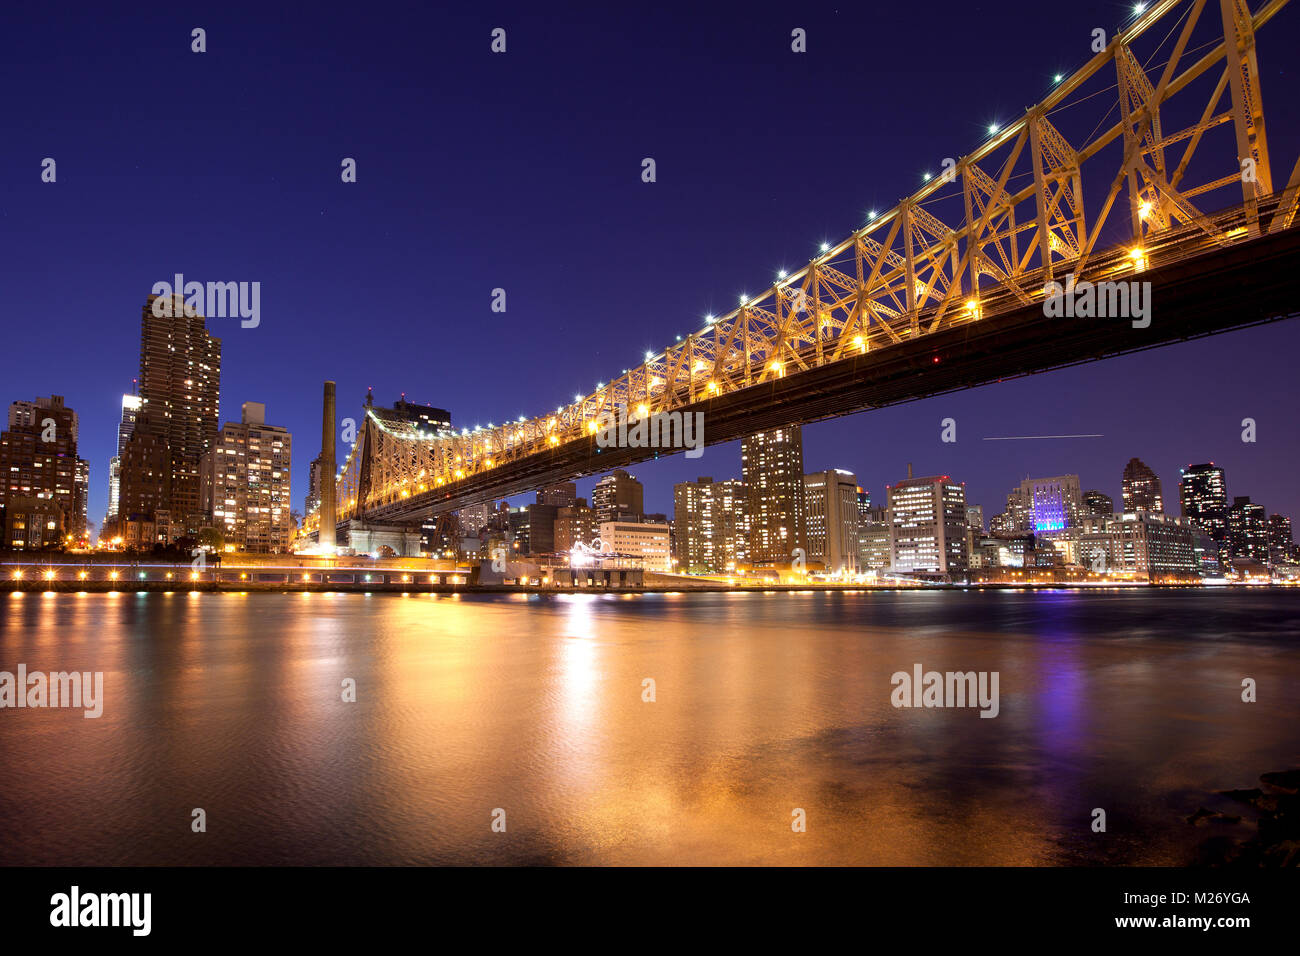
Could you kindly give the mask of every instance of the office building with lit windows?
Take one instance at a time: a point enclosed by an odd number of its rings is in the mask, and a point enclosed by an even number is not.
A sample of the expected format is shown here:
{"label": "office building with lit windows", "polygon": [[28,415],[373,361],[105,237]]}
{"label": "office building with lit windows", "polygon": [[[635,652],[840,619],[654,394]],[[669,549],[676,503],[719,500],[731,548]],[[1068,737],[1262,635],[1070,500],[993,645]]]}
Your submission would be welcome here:
{"label": "office building with lit windows", "polygon": [[891,535],[892,569],[897,572],[963,574],[968,570],[965,486],[944,475],[935,477],[909,478],[888,487],[888,506]]}
{"label": "office building with lit windows", "polygon": [[1211,462],[1199,464],[1192,464],[1181,470],[1179,489],[1182,516],[1195,524],[1222,547],[1227,545],[1228,537],[1228,528],[1227,524],[1228,502],[1224,469]]}
{"label": "office building with lit windows", "polygon": [[855,475],[839,468],[804,475],[808,561],[821,564],[825,571],[833,574],[854,573],[859,569],[858,512],[858,488]]}

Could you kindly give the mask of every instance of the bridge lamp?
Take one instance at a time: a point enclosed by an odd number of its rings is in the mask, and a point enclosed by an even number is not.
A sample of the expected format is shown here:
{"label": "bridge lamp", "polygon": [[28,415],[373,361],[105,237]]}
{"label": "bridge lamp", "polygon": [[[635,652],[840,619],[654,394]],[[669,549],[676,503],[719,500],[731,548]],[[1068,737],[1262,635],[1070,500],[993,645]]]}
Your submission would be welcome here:
{"label": "bridge lamp", "polygon": [[582,396],[578,395],[575,395],[573,400],[575,403],[583,401],[582,400]]}
{"label": "bridge lamp", "polygon": [[716,320],[714,314],[708,314],[705,318],[706,324],[713,324]]}
{"label": "bridge lamp", "polygon": [[995,135],[998,131],[999,128],[997,124],[989,124],[988,131],[989,135]]}
{"label": "bridge lamp", "polygon": [[596,386],[598,390],[602,389],[605,387],[605,383],[601,382],[598,382]]}
{"label": "bridge lamp", "polygon": [[652,352],[647,351],[645,354],[645,361],[648,362],[652,360],[653,356]]}
{"label": "bridge lamp", "polygon": [[587,422],[587,431],[592,434],[594,434],[599,430],[599,426],[596,421],[592,420]]}
{"label": "bridge lamp", "polygon": [[88,573],[85,571],[81,571],[78,575],[79,579],[85,580],[88,576]]}
{"label": "bridge lamp", "polygon": [[190,580],[194,581],[198,579],[198,572],[191,572],[190,576]]}
{"label": "bridge lamp", "polygon": [[828,252],[830,247],[827,242],[822,242],[820,246],[820,252],[824,253]]}
{"label": "bridge lamp", "polygon": [[[52,580],[54,577],[54,570],[48,570],[44,572],[44,576],[46,580]],[[140,577],[144,577],[143,572]]]}
{"label": "bridge lamp", "polygon": [[1058,73],[1059,74],[1055,74],[1053,82],[1058,85],[1063,79],[1063,75]]}
{"label": "bridge lamp", "polygon": [[1153,208],[1153,204],[1149,201],[1142,201],[1139,206],[1139,215],[1142,219],[1148,217]]}
{"label": "bridge lamp", "polygon": [[747,294],[740,294],[739,301],[742,306],[746,304],[748,300]]}
{"label": "bridge lamp", "polygon": [[1134,10],[1135,14],[1140,15],[1144,12],[1146,8],[1146,3],[1140,2],[1134,5]]}
{"label": "bridge lamp", "polygon": [[865,352],[866,350],[866,345],[865,338],[860,335],[854,337],[853,344],[861,350]]}
{"label": "bridge lamp", "polygon": [[638,416],[644,416],[648,414],[648,407],[644,404],[639,404],[636,409]]}
{"label": "bridge lamp", "polygon": [[549,437],[548,441],[550,445],[554,446],[559,444],[559,438],[553,435]]}
{"label": "bridge lamp", "polygon": [[717,394],[719,390],[719,387],[716,382],[710,381],[707,387],[708,392],[715,394]]}
{"label": "bridge lamp", "polygon": [[777,272],[778,279],[784,280],[787,275],[787,270],[782,269]]}
{"label": "bridge lamp", "polygon": [[876,210],[870,210],[868,213],[868,217],[869,221],[873,221],[877,216]]}
{"label": "bridge lamp", "polygon": [[927,172],[923,174],[923,180],[927,182],[932,178],[931,172]]}

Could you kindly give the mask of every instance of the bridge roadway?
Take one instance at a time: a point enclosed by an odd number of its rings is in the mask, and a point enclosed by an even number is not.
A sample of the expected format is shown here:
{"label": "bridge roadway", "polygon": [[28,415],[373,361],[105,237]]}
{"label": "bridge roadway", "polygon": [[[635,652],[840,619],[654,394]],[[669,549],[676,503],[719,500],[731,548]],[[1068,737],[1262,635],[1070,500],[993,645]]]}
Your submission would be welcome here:
{"label": "bridge roadway", "polygon": [[[984,318],[681,407],[682,413],[703,411],[705,445],[729,442],[758,431],[852,414],[1300,315],[1300,226],[1283,231],[1223,247],[1208,245],[1197,253],[1160,265],[1158,249],[1148,250],[1154,264],[1143,272],[1108,275],[1129,251],[1119,246],[1095,257],[1088,278],[1151,281],[1151,323],[1138,329],[1122,318],[1048,318],[1040,300],[1025,306],[1009,295],[983,300]],[[543,486],[628,466],[666,454],[655,448],[600,448],[592,435],[391,504],[365,510],[366,521],[395,522],[451,511],[482,501],[530,492]]]}

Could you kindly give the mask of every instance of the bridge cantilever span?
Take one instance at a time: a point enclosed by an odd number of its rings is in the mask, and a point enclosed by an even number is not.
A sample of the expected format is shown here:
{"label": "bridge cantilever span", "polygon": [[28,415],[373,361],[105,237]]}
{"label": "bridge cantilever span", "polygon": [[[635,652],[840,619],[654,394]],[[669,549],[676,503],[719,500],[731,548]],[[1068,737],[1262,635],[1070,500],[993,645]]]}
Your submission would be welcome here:
{"label": "bridge cantilever span", "polygon": [[[664,411],[703,411],[706,444],[725,442],[773,425],[814,421],[1280,318],[1297,312],[1289,281],[1300,261],[1296,216],[1300,161],[1284,186],[1275,189],[1265,127],[1255,34],[1287,5],[1287,0],[1268,0],[1251,13],[1245,0],[1161,0],[1036,105],[902,202],[754,297],[550,415],[452,435],[431,436],[371,409],[337,483],[339,518],[397,522],[656,457],[658,448],[598,448],[597,422],[622,414],[634,418]],[[1048,319],[1043,306],[1052,282],[1150,281],[1152,324],[1140,329],[1118,319]],[[1090,134],[1076,146],[1061,128],[1074,121]]]}

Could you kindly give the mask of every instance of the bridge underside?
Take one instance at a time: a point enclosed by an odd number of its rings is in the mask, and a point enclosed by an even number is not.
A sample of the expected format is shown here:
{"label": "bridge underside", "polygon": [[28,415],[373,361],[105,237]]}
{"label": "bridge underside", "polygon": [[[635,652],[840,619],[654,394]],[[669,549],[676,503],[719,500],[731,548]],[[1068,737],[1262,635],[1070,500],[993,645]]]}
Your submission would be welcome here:
{"label": "bridge underside", "polygon": [[[1041,302],[1013,308],[903,344],[871,352],[682,407],[682,413],[702,412],[706,445],[730,442],[757,431],[851,414],[1272,321],[1300,313],[1300,228],[1293,228],[1121,278],[1151,282],[1149,328],[1134,328],[1127,318],[1048,318]],[[480,502],[528,492],[550,483],[583,477],[678,452],[649,448],[599,448],[594,435],[445,485],[434,491],[366,511],[366,520],[388,522],[455,510]]]}

